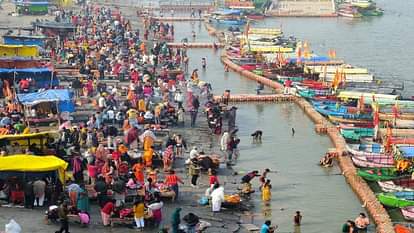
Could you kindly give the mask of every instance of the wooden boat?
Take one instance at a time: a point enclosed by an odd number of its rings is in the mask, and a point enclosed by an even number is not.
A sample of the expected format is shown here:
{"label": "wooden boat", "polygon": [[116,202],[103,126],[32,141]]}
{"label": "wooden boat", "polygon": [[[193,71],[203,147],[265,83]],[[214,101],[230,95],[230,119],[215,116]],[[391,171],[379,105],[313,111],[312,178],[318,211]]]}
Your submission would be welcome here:
{"label": "wooden boat", "polygon": [[245,15],[247,19],[254,20],[263,20],[265,19],[265,15],[261,13],[255,12],[250,12]]}
{"label": "wooden boat", "polygon": [[411,233],[413,232],[413,228],[410,226],[400,224],[396,224],[395,223],[394,228],[395,233]]}
{"label": "wooden boat", "polygon": [[405,219],[409,221],[414,221],[414,206],[410,206],[402,208],[401,207],[401,212],[404,218]]}
{"label": "wooden boat", "polygon": [[362,16],[358,11],[348,8],[342,8],[337,11],[337,12],[339,16],[350,18],[361,18]]}
{"label": "wooden boat", "polygon": [[384,192],[388,192],[407,191],[414,191],[414,180],[409,177],[403,177],[405,178],[396,179],[388,181],[378,181],[378,183],[381,188]]}
{"label": "wooden boat", "polygon": [[414,192],[406,192],[402,191],[404,192],[383,193],[378,194],[378,199],[380,202],[382,204],[389,207],[393,207],[398,208],[403,207],[414,206]]}
{"label": "wooden boat", "polygon": [[265,35],[278,36],[282,34],[283,33],[281,29],[279,28],[250,28],[248,32],[250,34],[256,34]]}
{"label": "wooden boat", "polygon": [[394,103],[394,105],[396,101],[401,102],[397,99],[401,96],[397,95],[381,94],[379,94],[363,92],[347,91],[341,91],[338,96],[339,99],[345,99],[352,100],[350,99],[359,100],[363,95],[365,104],[371,104],[373,99],[375,99],[375,103],[376,102],[381,105],[386,104]]}
{"label": "wooden boat", "polygon": [[210,22],[212,22],[229,26],[238,26],[243,25],[247,23],[247,20],[240,14],[243,13],[239,10],[231,9],[224,9],[226,10],[221,10],[213,12],[212,13],[210,18],[209,19]]}
{"label": "wooden boat", "polygon": [[354,156],[362,157],[371,156],[384,156],[385,154],[383,153],[384,149],[382,145],[376,144],[347,144],[346,147],[347,151]]}
{"label": "wooden boat", "polygon": [[381,145],[379,144],[377,142],[376,143],[372,137],[361,137],[360,139],[360,143],[362,144],[366,144]]}
{"label": "wooden boat", "polygon": [[387,88],[397,90],[404,90],[404,82],[394,81],[388,81],[380,80],[382,81],[377,80],[376,82],[365,83],[357,82],[350,82],[348,81],[343,85],[347,88],[366,88],[370,89]]}
{"label": "wooden boat", "polygon": [[379,8],[374,8],[376,9],[367,9],[359,10],[359,11],[362,15],[363,16],[382,16],[384,14],[384,10],[383,10]]}
{"label": "wooden boat", "polygon": [[399,144],[414,145],[414,138],[406,138],[398,137],[394,137],[392,138],[391,139],[391,143],[394,144]]}
{"label": "wooden boat", "polygon": [[343,123],[339,123],[339,127],[344,129],[348,129],[363,128],[374,128],[374,126],[372,122],[358,122],[356,123],[349,124]]}
{"label": "wooden boat", "polygon": [[[395,117],[393,113],[381,113],[380,111],[379,115],[379,119],[382,120],[393,120]],[[403,113],[398,116],[398,119],[407,120],[414,120],[414,113]]]}
{"label": "wooden boat", "polygon": [[340,129],[340,132],[343,137],[348,140],[352,140],[357,141],[362,137],[372,137],[374,134],[374,130],[369,128],[360,128],[351,130],[345,129]]}
{"label": "wooden boat", "polygon": [[409,120],[397,119],[395,120],[391,120],[391,122],[394,128],[405,129],[410,129],[414,128],[414,120]]}
{"label": "wooden boat", "polygon": [[368,125],[372,124],[372,121],[367,120],[351,119],[343,118],[329,115],[328,117],[330,121],[334,122],[335,123],[349,124],[353,124],[358,125],[358,124],[363,125]]}
{"label": "wooden boat", "polygon": [[389,168],[394,167],[394,158],[391,156],[387,156],[383,155],[381,156],[362,157],[360,156],[352,156],[351,158],[353,162],[357,167],[368,168]]}
{"label": "wooden boat", "polygon": [[[382,181],[398,179],[398,178],[405,177],[404,175],[402,176],[398,175],[395,168],[361,168],[357,170],[357,174],[364,179],[370,181]],[[407,177],[411,175],[406,175]]]}
{"label": "wooden boat", "polygon": [[316,111],[325,116],[340,116],[344,115],[348,113],[348,109],[346,107],[342,106],[327,105],[323,103],[321,104],[317,103],[319,104],[312,103]]}
{"label": "wooden boat", "polygon": [[350,4],[355,7],[362,8],[367,8],[371,7],[374,3],[370,0],[351,0],[346,2],[350,3]]}
{"label": "wooden boat", "polygon": [[305,88],[298,88],[298,86],[295,87],[298,89],[298,94],[304,98],[311,99],[312,99],[318,96],[329,96],[331,95],[331,91],[328,89],[317,90],[313,89]]}

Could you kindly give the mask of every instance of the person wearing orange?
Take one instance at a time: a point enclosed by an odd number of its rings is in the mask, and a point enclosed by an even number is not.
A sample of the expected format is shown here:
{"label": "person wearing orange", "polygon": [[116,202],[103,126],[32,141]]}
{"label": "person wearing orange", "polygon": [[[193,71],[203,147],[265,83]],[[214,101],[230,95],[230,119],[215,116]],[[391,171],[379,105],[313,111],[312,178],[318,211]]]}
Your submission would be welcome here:
{"label": "person wearing orange", "polygon": [[146,51],[146,47],[144,42],[142,42],[140,46],[140,50],[144,55]]}
{"label": "person wearing orange", "polygon": [[143,147],[144,151],[150,150],[153,145],[154,141],[154,139],[150,136],[146,136],[145,138],[144,136],[143,143]]}
{"label": "person wearing orange", "polygon": [[126,154],[128,152],[128,148],[123,144],[120,144],[118,148],[118,150],[122,156],[123,155]]}
{"label": "person wearing orange", "polygon": [[171,188],[175,193],[175,199],[179,198],[178,197],[179,191],[178,183],[184,184],[184,183],[181,179],[181,178],[176,175],[174,170],[170,170],[169,174],[165,177],[165,179],[164,183],[169,186],[171,187]]}
{"label": "person wearing orange", "polygon": [[144,171],[143,173],[144,166],[141,160],[139,160],[132,168],[132,170],[134,173],[136,180],[142,184],[144,183]]}
{"label": "person wearing orange", "polygon": [[149,149],[144,151],[143,156],[144,163],[146,167],[152,167],[152,162],[154,150],[152,146]]}
{"label": "person wearing orange", "polygon": [[138,111],[141,112],[146,112],[145,100],[143,99],[139,99],[138,102]]}

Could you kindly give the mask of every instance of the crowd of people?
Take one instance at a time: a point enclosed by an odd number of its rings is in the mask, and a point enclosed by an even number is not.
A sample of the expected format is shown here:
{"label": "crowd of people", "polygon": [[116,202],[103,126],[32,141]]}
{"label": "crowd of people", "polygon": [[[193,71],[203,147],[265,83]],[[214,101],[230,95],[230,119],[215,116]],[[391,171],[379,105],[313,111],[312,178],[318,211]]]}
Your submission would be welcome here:
{"label": "crowd of people", "polygon": [[[91,201],[97,199],[102,225],[107,226],[120,219],[133,219],[135,227],[142,231],[148,224],[159,227],[165,222],[163,198],[170,198],[175,201],[180,200],[180,185],[187,182],[173,169],[176,159],[186,158],[191,188],[199,188],[199,178],[203,171],[207,171],[209,183],[205,195],[199,202],[203,204],[210,203],[213,214],[220,212],[224,203],[240,202],[239,195],[226,195],[224,185],[218,178],[220,159],[206,154],[196,146],[190,147],[186,137],[180,134],[171,134],[171,127],[197,126],[199,112],[205,112],[207,124],[212,134],[220,135],[220,148],[225,155],[228,165],[232,165],[240,155],[238,147],[240,143],[237,133],[236,117],[237,107],[229,106],[228,99],[221,103],[214,100],[211,93],[211,84],[201,81],[195,68],[186,80],[189,69],[189,59],[186,48],[171,49],[165,42],[174,38],[174,26],[148,18],[143,19],[143,33],[132,29],[131,22],[123,17],[120,12],[109,8],[85,5],[80,13],[62,11],[55,17],[57,22],[70,22],[77,27],[77,33],[71,38],[65,38],[59,46],[51,51],[51,58],[59,65],[78,69],[80,75],[72,80],[69,87],[73,92],[76,100],[87,99],[92,103],[88,119],[79,123],[65,122],[59,129],[59,138],[45,142],[45,148],[54,151],[57,156],[69,162],[69,177],[63,182],[51,174],[22,181],[14,180],[10,181],[0,180],[0,198],[16,204],[23,204],[27,209],[48,206],[47,220],[60,221],[61,227],[57,232],[69,232],[69,218],[76,215],[82,224],[89,225],[91,218]],[[16,104],[10,101],[5,112],[0,113],[0,135],[13,134],[28,134],[30,130]],[[251,182],[255,177],[259,177],[261,195],[263,202],[268,204],[271,200],[272,181],[267,177],[271,169],[266,169],[260,174],[255,169],[241,177],[241,195],[248,197],[254,191]],[[171,232],[182,232],[182,219],[187,233],[191,233],[200,228],[201,218],[190,211],[181,219],[181,208],[176,208],[171,217]],[[24,153],[38,155],[46,154],[33,143],[23,150],[20,144],[1,147],[1,156]],[[348,221],[344,226],[344,232],[354,232],[354,228],[362,231],[370,223],[362,213],[354,222]],[[261,228],[261,233],[274,232],[277,227],[271,227],[271,221],[266,221]],[[21,90],[30,91],[30,81],[25,79],[18,85]],[[295,225],[301,225],[302,215],[298,210],[293,220]],[[255,131],[254,139],[261,142],[262,131]],[[223,118],[227,118],[227,128],[223,130]],[[206,70],[207,62],[203,57],[202,68]],[[105,80],[117,80],[110,86]],[[164,134],[168,135],[166,140],[161,139]],[[186,113],[191,117],[186,121]]]}

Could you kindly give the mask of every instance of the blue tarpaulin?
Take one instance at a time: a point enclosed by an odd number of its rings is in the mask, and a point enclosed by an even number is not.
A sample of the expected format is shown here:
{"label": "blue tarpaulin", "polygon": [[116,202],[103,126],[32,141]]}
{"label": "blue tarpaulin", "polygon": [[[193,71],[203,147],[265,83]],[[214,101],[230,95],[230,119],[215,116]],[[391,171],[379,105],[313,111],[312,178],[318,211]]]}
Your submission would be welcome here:
{"label": "blue tarpaulin", "polygon": [[402,152],[404,157],[411,158],[413,158],[414,156],[414,147],[412,146],[399,146],[398,149]]}
{"label": "blue tarpaulin", "polygon": [[41,68],[26,68],[16,69],[0,68],[0,79],[7,79],[13,82],[14,78],[17,84],[21,79],[31,78],[30,79],[34,80],[34,84],[36,88],[50,88],[51,84],[52,86],[53,87],[59,85],[59,81],[58,78],[52,76],[52,70],[48,68],[43,67]]}
{"label": "blue tarpaulin", "polygon": [[44,45],[44,38],[38,37],[28,37],[20,36],[22,37],[16,36],[9,36],[5,35],[7,36],[3,36],[4,42],[4,44],[9,45],[33,45],[41,47],[45,46]]}
{"label": "blue tarpaulin", "polygon": [[18,72],[33,73],[50,72],[52,71],[48,68],[43,67],[41,68],[26,68],[16,69],[0,68],[0,73],[11,73],[15,72],[20,73]]}
{"label": "blue tarpaulin", "polygon": [[24,94],[18,94],[18,101],[24,105],[32,106],[40,103],[47,102],[58,102],[58,110],[61,112],[67,111],[68,112],[73,112],[75,111],[75,107],[73,99],[73,93],[66,89],[49,89],[51,90],[47,90],[39,92]]}

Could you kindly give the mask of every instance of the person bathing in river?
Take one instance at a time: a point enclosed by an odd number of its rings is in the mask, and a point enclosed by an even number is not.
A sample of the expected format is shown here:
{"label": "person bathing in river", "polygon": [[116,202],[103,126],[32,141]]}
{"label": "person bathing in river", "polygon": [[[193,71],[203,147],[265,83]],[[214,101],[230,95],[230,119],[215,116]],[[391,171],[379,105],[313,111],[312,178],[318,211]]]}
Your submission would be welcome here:
{"label": "person bathing in river", "polygon": [[358,217],[355,220],[355,225],[358,232],[366,232],[367,230],[367,228],[370,223],[369,224],[369,219],[367,217],[364,213],[360,213]]}
{"label": "person bathing in river", "polygon": [[259,182],[261,183],[260,188],[261,189],[264,185],[266,183],[266,179],[267,175],[270,171],[269,167],[268,169],[267,167],[259,178]]}
{"label": "person bathing in river", "polygon": [[201,63],[202,63],[202,67],[204,71],[206,68],[206,58],[203,57]]}
{"label": "person bathing in river", "polygon": [[345,233],[357,233],[356,226],[355,227],[355,222],[354,222],[350,220],[346,220],[348,221],[344,224],[343,224],[342,228],[342,232]]}
{"label": "person bathing in river", "polygon": [[264,202],[268,203],[271,199],[271,188],[272,188],[269,178],[265,183],[262,188],[262,198],[263,202]]}
{"label": "person bathing in river", "polygon": [[328,153],[320,160],[320,166],[327,167],[332,167],[333,165],[333,155],[332,155]]}
{"label": "person bathing in river", "polygon": [[294,217],[294,225],[296,226],[300,226],[301,224],[302,216],[300,212],[301,211],[296,211],[296,215]]}

